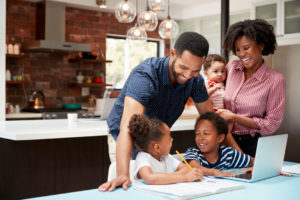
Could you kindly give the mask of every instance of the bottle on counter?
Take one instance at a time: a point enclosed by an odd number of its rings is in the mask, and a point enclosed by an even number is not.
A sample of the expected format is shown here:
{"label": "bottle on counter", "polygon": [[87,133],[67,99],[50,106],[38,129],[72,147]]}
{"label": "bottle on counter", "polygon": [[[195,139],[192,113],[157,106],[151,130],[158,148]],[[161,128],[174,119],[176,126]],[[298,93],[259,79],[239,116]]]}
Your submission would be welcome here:
{"label": "bottle on counter", "polygon": [[13,54],[18,55],[20,54],[20,45],[16,43],[13,45]]}
{"label": "bottle on counter", "polygon": [[15,113],[20,113],[20,107],[17,103],[15,106],[14,112],[15,110]]}
{"label": "bottle on counter", "polygon": [[10,81],[11,79],[11,72],[8,70],[6,70],[6,81]]}
{"label": "bottle on counter", "polygon": [[80,73],[82,72],[79,72],[79,73],[76,78],[77,78],[77,83],[83,83],[84,76]]}
{"label": "bottle on counter", "polygon": [[10,43],[9,45],[8,43],[7,50],[8,48],[7,53],[10,54],[14,54],[14,48],[12,43]]}

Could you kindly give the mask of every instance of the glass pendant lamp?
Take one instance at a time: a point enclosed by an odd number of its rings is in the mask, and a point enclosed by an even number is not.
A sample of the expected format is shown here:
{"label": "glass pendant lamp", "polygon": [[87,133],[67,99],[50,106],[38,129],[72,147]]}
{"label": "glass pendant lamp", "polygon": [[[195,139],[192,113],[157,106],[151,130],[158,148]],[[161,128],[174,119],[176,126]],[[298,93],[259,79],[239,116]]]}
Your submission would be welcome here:
{"label": "glass pendant lamp", "polygon": [[[135,25],[135,26],[130,28],[127,32],[126,38],[128,39],[126,40],[147,40],[147,34],[144,28],[139,27],[136,22]],[[136,8],[138,14],[138,0],[136,0]]]}
{"label": "glass pendant lamp", "polygon": [[147,35],[146,31],[142,28],[141,28],[136,25],[135,26],[130,28],[127,32],[126,38],[130,40],[147,40]]}
{"label": "glass pendant lamp", "polygon": [[164,11],[166,8],[166,0],[149,0],[149,4],[148,2],[149,8],[153,11]]}
{"label": "glass pendant lamp", "polygon": [[130,23],[135,19],[136,15],[136,10],[133,4],[127,0],[122,0],[116,5],[115,10],[115,15],[118,21],[122,23]]}
{"label": "glass pendant lamp", "polygon": [[154,31],[156,28],[158,24],[158,20],[156,15],[157,14],[150,10],[149,11],[149,7],[147,3],[147,10],[142,12],[138,17],[138,25],[143,28],[147,31]]}
{"label": "glass pendant lamp", "polygon": [[170,18],[169,10],[169,0],[168,3],[168,18],[161,22],[161,23],[159,27],[159,33],[160,37],[164,39],[168,39],[175,38],[178,33],[179,29],[177,22],[176,22]]}

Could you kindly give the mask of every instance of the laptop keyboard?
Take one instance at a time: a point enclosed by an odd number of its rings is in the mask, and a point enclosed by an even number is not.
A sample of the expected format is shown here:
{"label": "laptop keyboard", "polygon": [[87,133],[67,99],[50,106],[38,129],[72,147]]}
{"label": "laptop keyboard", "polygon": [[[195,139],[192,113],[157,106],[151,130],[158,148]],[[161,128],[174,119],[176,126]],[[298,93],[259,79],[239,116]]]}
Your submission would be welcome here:
{"label": "laptop keyboard", "polygon": [[244,179],[251,180],[252,176],[252,173],[245,173],[241,174],[235,175],[236,178],[240,178]]}

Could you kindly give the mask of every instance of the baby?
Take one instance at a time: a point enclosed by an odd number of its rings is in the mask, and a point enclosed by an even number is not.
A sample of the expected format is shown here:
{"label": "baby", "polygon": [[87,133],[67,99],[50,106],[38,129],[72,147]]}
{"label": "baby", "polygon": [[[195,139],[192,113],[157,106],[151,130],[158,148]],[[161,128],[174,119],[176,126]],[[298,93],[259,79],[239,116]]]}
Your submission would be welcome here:
{"label": "baby", "polygon": [[197,149],[193,147],[188,149],[185,154],[184,157],[190,164],[193,167],[200,168],[203,172],[204,175],[215,176],[233,176],[230,173],[221,171],[222,170],[233,168],[242,168],[252,166],[254,162],[253,158],[248,155],[243,153],[236,150],[231,147],[222,146],[220,145],[224,140],[228,132],[228,128],[227,123],[222,117],[217,114],[213,112],[208,112],[201,115],[197,120],[195,126],[195,141],[198,147]]}
{"label": "baby", "polygon": [[143,115],[138,115],[136,114],[131,117],[128,127],[133,140],[139,151],[136,158],[135,165],[134,175],[135,179],[140,179],[144,180],[148,184],[169,184],[181,182],[188,182],[196,180],[201,180],[203,176],[202,171],[198,168],[189,169],[187,166],[174,158],[169,154],[172,144],[173,140],[170,135],[170,130],[168,126],[160,120],[156,119],[149,119]]}
{"label": "baby", "polygon": [[214,107],[217,108],[224,108],[224,95],[225,91],[224,82],[226,79],[226,62],[225,58],[219,55],[215,54],[211,54],[207,56],[207,57],[204,64],[204,72],[207,77],[206,87],[207,89],[208,94],[211,100]]}

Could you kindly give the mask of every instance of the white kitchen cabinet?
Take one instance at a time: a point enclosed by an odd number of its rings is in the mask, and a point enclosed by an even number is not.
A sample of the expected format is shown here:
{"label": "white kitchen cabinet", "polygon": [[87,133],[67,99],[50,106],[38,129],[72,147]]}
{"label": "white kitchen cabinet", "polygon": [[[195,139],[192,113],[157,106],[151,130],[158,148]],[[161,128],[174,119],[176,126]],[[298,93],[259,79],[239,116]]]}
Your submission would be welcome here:
{"label": "white kitchen cabinet", "polygon": [[253,4],[251,12],[251,18],[256,19],[260,18],[264,19],[274,26],[274,28],[277,38],[278,45],[282,46],[289,45],[300,44],[300,0],[269,0],[271,1],[266,1]]}

